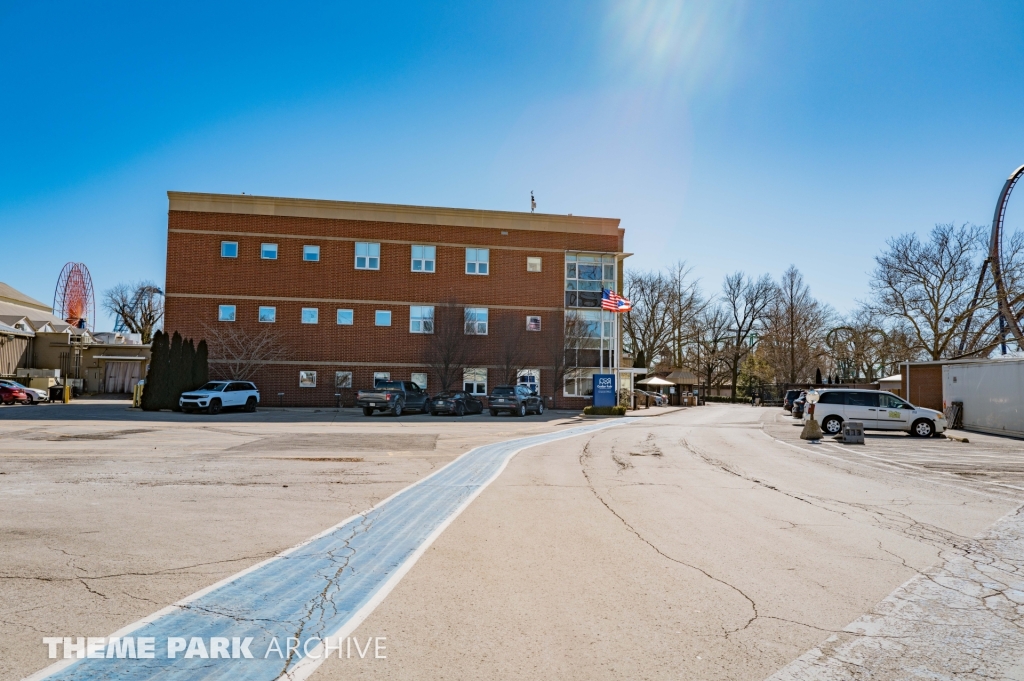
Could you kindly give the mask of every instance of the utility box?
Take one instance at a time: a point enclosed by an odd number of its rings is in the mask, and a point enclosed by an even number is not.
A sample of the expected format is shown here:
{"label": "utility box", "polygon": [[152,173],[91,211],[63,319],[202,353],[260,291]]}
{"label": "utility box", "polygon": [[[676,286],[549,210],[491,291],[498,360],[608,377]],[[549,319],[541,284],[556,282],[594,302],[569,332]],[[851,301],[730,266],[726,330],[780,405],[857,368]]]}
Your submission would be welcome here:
{"label": "utility box", "polygon": [[28,379],[28,387],[41,390],[47,390],[57,384],[57,379],[52,377],[33,377]]}
{"label": "utility box", "polygon": [[843,444],[865,444],[864,427],[862,422],[852,421],[845,421],[843,424]]}

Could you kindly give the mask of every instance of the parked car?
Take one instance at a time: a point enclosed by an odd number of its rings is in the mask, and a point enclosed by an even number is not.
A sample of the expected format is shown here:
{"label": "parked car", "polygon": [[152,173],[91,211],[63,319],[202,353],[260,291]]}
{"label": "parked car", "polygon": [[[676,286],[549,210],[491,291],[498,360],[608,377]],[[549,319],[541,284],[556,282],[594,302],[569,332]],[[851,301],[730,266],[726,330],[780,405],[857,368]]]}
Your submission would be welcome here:
{"label": "parked car", "polygon": [[420,388],[417,384],[410,381],[382,381],[373,390],[361,390],[357,392],[356,401],[356,406],[362,408],[364,416],[370,416],[376,411],[390,411],[397,417],[409,409],[427,413],[430,407],[430,398],[428,393]]}
{"label": "parked car", "polygon": [[785,411],[792,411],[794,401],[798,398],[803,391],[798,389],[791,389],[786,392],[783,402],[783,407]]}
{"label": "parked car", "polygon": [[32,404],[49,401],[49,392],[45,390],[30,388],[19,383],[8,379],[1,379],[0,386],[22,390],[29,399]]}
{"label": "parked car", "polygon": [[805,421],[812,415],[818,420],[824,433],[834,435],[841,432],[843,422],[847,420],[862,422],[865,429],[908,431],[912,436],[929,437],[942,433],[946,428],[946,421],[943,412],[915,406],[895,395],[885,391],[844,389],[820,389],[811,391],[808,396],[809,406]]}
{"label": "parked car", "polygon": [[637,390],[637,392],[653,401],[656,406],[663,406],[667,404],[667,397],[657,392],[641,390]]}
{"label": "parked car", "polygon": [[482,401],[474,396],[463,391],[444,391],[431,398],[429,405],[429,411],[431,415],[452,414],[459,416],[466,414],[479,414],[483,412],[484,406]]}
{"label": "parked car", "polygon": [[806,408],[807,398],[807,391],[801,391],[799,395],[794,400],[790,410],[793,417],[798,419],[802,419]]}
{"label": "parked car", "polygon": [[508,411],[511,415],[522,417],[531,412],[538,414],[543,414],[544,410],[543,398],[539,396],[537,392],[523,385],[509,386],[495,386],[488,397],[489,409],[492,416],[497,416],[499,412]]}
{"label": "parked car", "polygon": [[184,412],[189,413],[199,410],[206,410],[210,414],[218,414],[222,409],[231,408],[241,408],[248,412],[254,412],[260,400],[260,394],[257,387],[252,382],[238,381],[211,381],[197,390],[188,391],[180,396],[179,405]]}
{"label": "parked car", "polygon": [[11,405],[17,402],[25,404],[31,404],[31,400],[22,388],[17,388],[0,385],[0,402],[6,405]]}

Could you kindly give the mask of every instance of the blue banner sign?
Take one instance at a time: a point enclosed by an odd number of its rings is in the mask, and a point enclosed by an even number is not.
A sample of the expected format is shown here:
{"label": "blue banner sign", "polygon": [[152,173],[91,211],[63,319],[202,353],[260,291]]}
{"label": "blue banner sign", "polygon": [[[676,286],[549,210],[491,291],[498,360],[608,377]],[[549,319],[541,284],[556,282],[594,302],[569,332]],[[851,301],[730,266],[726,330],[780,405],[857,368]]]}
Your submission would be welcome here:
{"label": "blue banner sign", "polygon": [[618,403],[615,387],[615,376],[612,374],[595,374],[593,377],[593,406],[598,407],[609,407],[614,406]]}

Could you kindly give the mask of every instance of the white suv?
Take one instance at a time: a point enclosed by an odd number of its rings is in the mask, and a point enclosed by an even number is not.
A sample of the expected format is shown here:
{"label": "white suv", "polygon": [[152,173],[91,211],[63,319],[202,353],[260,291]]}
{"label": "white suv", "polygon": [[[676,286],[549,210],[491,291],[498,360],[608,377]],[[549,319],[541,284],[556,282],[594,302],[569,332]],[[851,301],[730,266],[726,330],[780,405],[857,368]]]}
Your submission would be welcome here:
{"label": "white suv", "polygon": [[842,431],[842,423],[847,420],[862,422],[865,429],[895,430],[906,431],[915,436],[928,437],[941,433],[947,428],[943,412],[914,406],[890,392],[867,390],[841,389],[819,389],[809,391],[807,396],[808,406],[802,419],[805,423],[812,415],[819,421],[824,434],[835,435]]}
{"label": "white suv", "polygon": [[254,412],[260,400],[259,391],[253,383],[240,381],[212,381],[197,389],[182,394],[179,399],[179,405],[184,412],[189,413],[198,410],[206,410],[211,414],[218,414],[223,408],[240,407],[247,412]]}

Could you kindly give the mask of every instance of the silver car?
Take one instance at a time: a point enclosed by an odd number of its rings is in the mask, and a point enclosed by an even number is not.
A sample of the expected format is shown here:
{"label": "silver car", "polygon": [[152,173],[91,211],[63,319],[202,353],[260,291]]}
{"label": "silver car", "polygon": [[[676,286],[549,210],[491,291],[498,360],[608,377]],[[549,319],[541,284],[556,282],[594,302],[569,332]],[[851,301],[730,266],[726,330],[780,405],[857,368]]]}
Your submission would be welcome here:
{"label": "silver car", "polygon": [[49,396],[48,391],[39,389],[29,388],[15,381],[7,379],[0,379],[0,386],[23,390],[30,400],[32,404],[36,404],[49,401]]}

